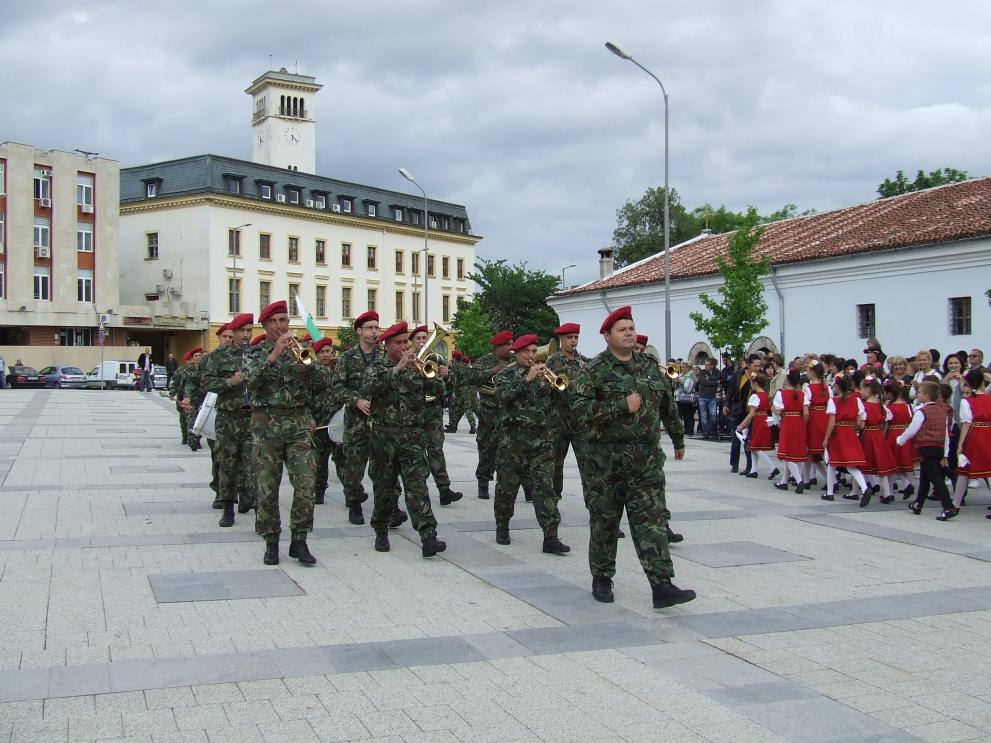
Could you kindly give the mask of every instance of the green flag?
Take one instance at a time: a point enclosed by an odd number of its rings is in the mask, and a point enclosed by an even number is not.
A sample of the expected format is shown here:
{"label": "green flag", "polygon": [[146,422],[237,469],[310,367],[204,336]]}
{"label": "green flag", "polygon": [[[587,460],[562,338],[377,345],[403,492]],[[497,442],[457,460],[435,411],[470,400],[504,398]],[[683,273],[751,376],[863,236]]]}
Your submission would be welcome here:
{"label": "green flag", "polygon": [[305,320],[305,325],[310,336],[313,342],[323,338],[321,331],[319,330],[312,317],[307,311],[299,295],[295,295],[295,300],[298,312]]}

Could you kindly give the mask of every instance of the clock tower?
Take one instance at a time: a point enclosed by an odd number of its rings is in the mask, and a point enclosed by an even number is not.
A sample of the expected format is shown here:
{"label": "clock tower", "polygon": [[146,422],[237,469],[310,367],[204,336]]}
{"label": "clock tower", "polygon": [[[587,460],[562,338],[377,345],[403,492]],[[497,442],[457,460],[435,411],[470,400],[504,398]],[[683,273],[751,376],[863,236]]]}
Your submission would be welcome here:
{"label": "clock tower", "polygon": [[268,71],[254,81],[245,92],[252,96],[252,160],[257,163],[309,173],[315,173],[315,96],[322,86],[316,83],[314,77],[290,73],[284,67],[278,71]]}

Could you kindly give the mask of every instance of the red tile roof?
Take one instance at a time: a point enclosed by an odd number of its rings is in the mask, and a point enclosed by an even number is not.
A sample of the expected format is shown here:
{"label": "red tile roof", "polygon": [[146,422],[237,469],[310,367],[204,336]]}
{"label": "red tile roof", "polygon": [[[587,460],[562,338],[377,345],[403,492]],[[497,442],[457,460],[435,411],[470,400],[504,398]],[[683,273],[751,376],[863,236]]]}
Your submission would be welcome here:
{"label": "red tile roof", "polygon": [[[767,224],[757,250],[757,256],[768,255],[773,266],[833,258],[876,251],[927,245],[991,236],[991,178],[981,178],[907,194],[823,213]],[[705,276],[717,273],[716,256],[727,254],[729,232],[694,239],[673,247],[671,253],[671,280]],[[654,283],[663,281],[663,251],[640,262],[619,270],[611,276],[558,294],[562,296]]]}

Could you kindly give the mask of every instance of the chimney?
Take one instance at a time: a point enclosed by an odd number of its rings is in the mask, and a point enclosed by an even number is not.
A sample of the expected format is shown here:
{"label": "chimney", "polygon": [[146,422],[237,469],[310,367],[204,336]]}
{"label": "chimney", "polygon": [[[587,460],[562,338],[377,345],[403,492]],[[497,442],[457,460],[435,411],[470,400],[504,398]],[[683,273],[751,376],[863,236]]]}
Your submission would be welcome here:
{"label": "chimney", "polygon": [[700,233],[699,237],[706,237],[711,236],[715,234],[713,230],[708,227],[705,227]]}
{"label": "chimney", "polygon": [[606,278],[612,275],[614,270],[614,261],[613,257],[614,249],[613,247],[605,247],[597,251],[600,257],[599,261],[600,273],[600,279]]}

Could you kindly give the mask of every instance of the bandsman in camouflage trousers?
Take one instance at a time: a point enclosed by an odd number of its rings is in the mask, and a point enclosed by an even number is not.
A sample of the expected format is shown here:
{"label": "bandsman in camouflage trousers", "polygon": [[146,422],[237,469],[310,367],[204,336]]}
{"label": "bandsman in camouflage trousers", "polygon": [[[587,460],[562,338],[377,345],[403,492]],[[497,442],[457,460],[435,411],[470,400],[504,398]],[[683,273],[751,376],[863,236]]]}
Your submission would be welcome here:
{"label": "bandsman in camouflage trousers", "polygon": [[229,527],[234,525],[234,503],[237,498],[239,513],[246,513],[253,507],[254,491],[252,484],[253,463],[251,444],[251,407],[244,375],[252,329],[253,317],[252,313],[241,313],[226,325],[225,335],[230,333],[231,341],[209,354],[203,362],[202,378],[205,390],[217,394],[215,427],[217,439],[212,449],[218,472],[218,501],[222,504],[223,513],[219,522],[219,527]]}
{"label": "bandsman in camouflage trousers", "polygon": [[498,431],[501,415],[499,404],[496,398],[493,377],[510,363],[512,333],[506,329],[494,334],[490,341],[494,351],[475,360],[471,367],[465,370],[466,379],[479,391],[479,420],[476,440],[479,458],[476,470],[476,477],[478,484],[478,498],[489,499],[489,483],[495,475],[498,443]]}
{"label": "bandsman in camouflage trousers", "polygon": [[195,421],[202,398],[199,385],[199,371],[198,366],[203,358],[203,348],[197,347],[187,352],[184,356],[186,362],[183,368],[184,372],[176,388],[176,398],[185,417],[186,433],[186,442],[193,452],[201,448],[200,436],[192,433],[191,429]]}
{"label": "bandsman in camouflage trousers", "polygon": [[178,368],[173,375],[169,392],[169,396],[175,403],[179,418],[179,422],[181,434],[181,445],[188,445],[188,426],[186,410],[183,404],[183,389],[185,377],[188,372],[192,352],[188,352],[183,355],[183,366]]}
{"label": "bandsman in camouflage trousers", "polygon": [[328,424],[333,416],[341,407],[340,401],[335,398],[333,391],[333,370],[336,362],[332,340],[328,338],[322,338],[313,343],[311,348],[316,355],[316,360],[328,374],[318,376],[310,392],[310,410],[316,423],[313,435],[313,445],[317,466],[315,476],[314,502],[319,505],[325,503],[325,494],[329,484],[329,461],[333,460],[338,479],[344,483],[344,460],[342,448],[329,438]]}
{"label": "bandsman in camouflage trousers", "polygon": [[445,432],[456,433],[462,416],[466,418],[469,424],[469,434],[475,434],[478,422],[476,417],[477,403],[477,391],[471,384],[467,373],[470,369],[471,361],[459,351],[455,350],[452,354],[452,359],[450,375],[447,384],[451,391],[449,395],[449,421]]}
{"label": "bandsman in camouflage trousers", "polygon": [[311,445],[312,419],[307,405],[314,376],[326,373],[316,364],[304,365],[288,349],[293,336],[288,332],[289,318],[286,301],[276,301],[262,310],[258,318],[266,333],[266,339],[258,345],[248,361],[247,378],[252,408],[251,424],[257,472],[256,532],[267,542],[263,560],[266,565],[279,564],[279,538],[281,531],[279,495],[283,466],[287,469],[293,492],[290,519],[291,540],[288,554],[305,565],[315,565],[316,559],[309,551],[306,540],[313,527],[313,498],[315,462]]}
{"label": "bandsman in camouflage trousers", "polygon": [[570,385],[555,401],[555,410],[549,422],[555,436],[553,440],[554,454],[553,486],[556,496],[560,499],[563,492],[563,470],[569,447],[573,449],[578,465],[580,477],[584,483],[582,470],[583,442],[583,432],[570,406],[571,384],[589,360],[576,351],[580,332],[580,325],[573,323],[567,323],[560,326],[553,331],[558,340],[559,350],[547,358],[546,365],[554,374],[567,376]]}
{"label": "bandsman in camouflage trousers", "polygon": [[374,502],[371,525],[375,532],[375,550],[381,552],[390,551],[388,532],[393,515],[397,478],[401,478],[407,505],[413,526],[421,537],[422,557],[430,557],[446,550],[446,544],[437,538],[436,521],[431,508],[426,482],[429,472],[422,433],[425,399],[424,377],[414,369],[414,354],[408,347],[408,323],[402,322],[388,328],[381,337],[385,344],[385,359],[372,364],[367,371],[361,398],[371,401],[371,461],[370,470],[373,482]]}
{"label": "bandsman in camouflage trousers", "polygon": [[684,430],[675,403],[673,387],[656,362],[645,354],[634,351],[637,336],[630,306],[614,310],[599,328],[608,347],[585,366],[574,382],[571,405],[588,438],[585,459],[586,501],[590,516],[589,562],[592,575],[592,593],[597,601],[613,602],[612,579],[614,575],[619,523],[625,507],[634,546],[651,588],[654,609],[694,600],[695,591],[678,589],[672,582],[674,574],[666,530],[667,512],[665,500],[664,457],[660,445],[660,422],[664,423],[674,445],[676,460],[684,457]]}
{"label": "bandsman in camouflage trousers", "polygon": [[557,538],[560,519],[558,507],[559,496],[554,493],[552,477],[553,463],[553,438],[547,424],[554,411],[554,398],[561,395],[544,377],[544,364],[536,363],[537,335],[522,335],[510,347],[515,354],[515,361],[495,376],[496,398],[502,408],[502,417],[499,428],[499,449],[494,506],[497,544],[510,545],[509,523],[514,513],[516,498],[524,477],[530,477],[533,484],[533,502],[536,516],[544,534],[542,552],[553,554],[567,554],[571,549]]}

